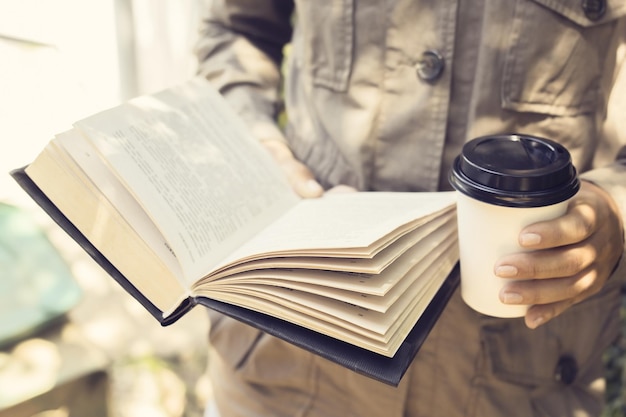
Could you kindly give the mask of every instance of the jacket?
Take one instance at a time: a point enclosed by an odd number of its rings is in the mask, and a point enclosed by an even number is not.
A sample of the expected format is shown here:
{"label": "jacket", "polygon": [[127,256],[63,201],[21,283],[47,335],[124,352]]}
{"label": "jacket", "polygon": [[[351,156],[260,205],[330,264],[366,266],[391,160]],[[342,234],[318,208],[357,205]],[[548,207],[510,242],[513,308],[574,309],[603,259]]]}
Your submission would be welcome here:
{"label": "jacket", "polygon": [[[344,183],[361,190],[428,191],[451,189],[446,175],[465,142],[481,135],[511,132],[525,133],[552,139],[566,145],[581,176],[607,189],[626,216],[626,165],[614,161],[619,150],[626,142],[625,134],[614,128],[625,116],[611,107],[626,90],[623,85],[615,82],[622,59],[625,36],[626,1],[612,0],[326,0],[307,1],[263,0],[217,0],[210,3],[197,47],[200,72],[216,85],[260,139],[285,140],[298,158],[308,165],[325,188]],[[465,416],[598,415],[602,407],[602,351],[619,336],[619,289],[625,268],[620,265],[601,293],[577,305],[537,330],[527,330],[521,320],[492,319],[469,310],[456,294],[398,388],[382,386],[223,317],[213,317],[211,336],[215,359],[212,372],[222,381],[216,389],[223,415],[382,416]],[[275,122],[284,110],[287,122],[284,130]]]}

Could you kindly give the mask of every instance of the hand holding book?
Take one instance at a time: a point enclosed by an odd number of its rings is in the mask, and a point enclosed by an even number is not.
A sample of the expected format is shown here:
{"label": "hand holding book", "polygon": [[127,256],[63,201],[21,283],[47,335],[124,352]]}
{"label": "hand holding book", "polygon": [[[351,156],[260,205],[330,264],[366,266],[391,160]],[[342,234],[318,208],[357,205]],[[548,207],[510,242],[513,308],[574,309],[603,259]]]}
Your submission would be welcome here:
{"label": "hand holding book", "polygon": [[324,192],[322,186],[317,182],[309,169],[294,157],[292,152],[283,141],[276,139],[261,140],[261,142],[270,153],[280,168],[281,168],[293,189],[300,197],[307,198],[313,198],[320,197]]}

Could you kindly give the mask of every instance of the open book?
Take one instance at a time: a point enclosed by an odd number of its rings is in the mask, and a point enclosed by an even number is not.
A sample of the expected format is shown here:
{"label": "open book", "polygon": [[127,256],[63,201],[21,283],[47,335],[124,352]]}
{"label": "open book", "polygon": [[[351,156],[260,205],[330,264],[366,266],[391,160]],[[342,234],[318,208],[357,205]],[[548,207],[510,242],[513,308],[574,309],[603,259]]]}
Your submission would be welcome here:
{"label": "open book", "polygon": [[381,192],[330,193],[318,199],[299,199],[267,151],[248,132],[220,94],[205,80],[194,78],[179,86],[155,94],[143,96],[75,123],[72,129],[55,136],[29,166],[12,171],[12,175],[61,227],[72,236],[97,262],[164,325],[172,323],[196,304],[202,304],[383,382],[397,384],[458,284],[455,193],[403,193]]}

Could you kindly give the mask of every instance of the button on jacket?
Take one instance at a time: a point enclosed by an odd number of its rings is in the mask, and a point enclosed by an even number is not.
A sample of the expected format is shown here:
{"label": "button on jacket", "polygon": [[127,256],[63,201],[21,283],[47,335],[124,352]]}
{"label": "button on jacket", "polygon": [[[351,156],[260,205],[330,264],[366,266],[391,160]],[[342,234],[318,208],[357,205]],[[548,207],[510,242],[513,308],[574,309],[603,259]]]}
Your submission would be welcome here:
{"label": "button on jacket", "polygon": [[[452,162],[466,141],[482,135],[512,132],[531,134],[556,140],[568,148],[579,172],[608,191],[626,215],[626,165],[613,162],[626,139],[609,129],[611,94],[626,94],[613,88],[626,32],[626,0],[296,0],[295,5],[285,0],[217,0],[210,2],[197,49],[201,73],[218,86],[259,139],[283,139],[326,188],[343,183],[364,190],[427,191],[451,189],[446,178]],[[535,330],[528,330],[521,320],[492,319],[471,311],[456,293],[398,388],[383,386],[224,317],[214,315],[211,328],[212,363],[217,401],[224,415],[373,416],[465,416],[598,415],[602,405],[602,351],[619,335],[619,287],[625,271],[620,265],[602,292]],[[288,122],[283,131],[274,122],[284,106]],[[287,61],[280,62],[286,50]]]}

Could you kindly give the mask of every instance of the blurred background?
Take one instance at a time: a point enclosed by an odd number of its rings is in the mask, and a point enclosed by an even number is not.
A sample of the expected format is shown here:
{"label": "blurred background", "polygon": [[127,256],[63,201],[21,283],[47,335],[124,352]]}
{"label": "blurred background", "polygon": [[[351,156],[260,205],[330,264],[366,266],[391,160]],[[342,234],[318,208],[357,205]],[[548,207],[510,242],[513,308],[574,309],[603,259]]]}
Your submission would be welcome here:
{"label": "blurred background", "polygon": [[[106,275],[30,201],[7,173],[30,162],[54,134],[69,128],[74,121],[140,94],[154,92],[193,76],[196,66],[193,50],[200,15],[206,0],[0,0],[0,192],[0,417],[141,416],[162,417],[201,416],[206,401],[211,399],[211,388],[205,373],[207,361],[206,351],[207,317],[203,309],[196,309],[172,326],[164,329]],[[626,416],[626,395],[623,388],[626,344],[621,340],[607,352],[608,404],[603,416]],[[617,123],[607,127],[616,131],[626,130],[626,117],[614,117]],[[611,98],[620,102],[618,109],[626,109],[626,95]],[[621,73],[622,85],[626,85],[626,70]]]}
{"label": "blurred background", "polygon": [[0,176],[0,417],[39,416],[44,417],[93,416],[201,416],[205,403],[210,397],[210,387],[205,377],[207,321],[205,312],[198,308],[171,327],[163,328],[107,276],[29,200],[8,174],[10,170],[28,164],[54,134],[69,128],[74,121],[143,93],[154,92],[192,76],[195,71],[195,58],[192,50],[203,0],[0,0]]}

